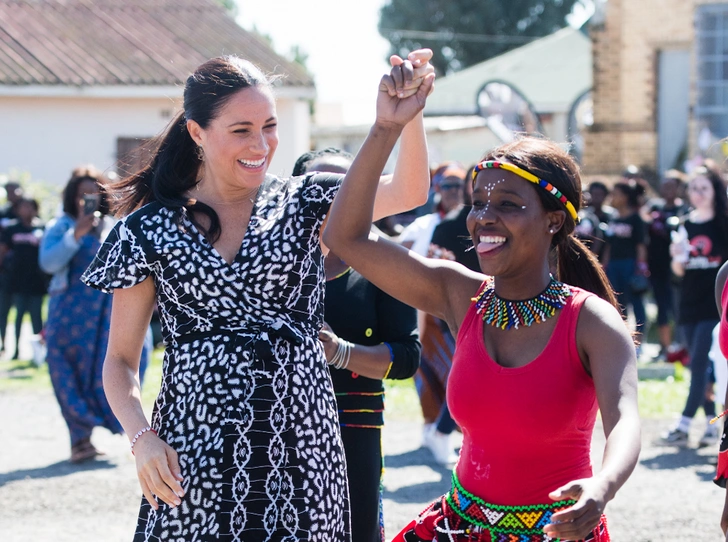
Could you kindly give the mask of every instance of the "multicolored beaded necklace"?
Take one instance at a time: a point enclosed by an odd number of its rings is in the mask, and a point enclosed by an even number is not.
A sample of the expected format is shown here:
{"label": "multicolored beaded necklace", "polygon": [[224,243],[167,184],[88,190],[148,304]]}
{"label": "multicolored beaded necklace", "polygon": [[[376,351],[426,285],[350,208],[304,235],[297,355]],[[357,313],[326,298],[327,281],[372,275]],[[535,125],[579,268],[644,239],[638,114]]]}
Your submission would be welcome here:
{"label": "multicolored beaded necklace", "polygon": [[476,312],[481,315],[484,322],[504,330],[513,328],[517,329],[521,326],[529,326],[535,323],[539,323],[555,315],[556,311],[564,307],[568,298],[572,295],[571,287],[556,280],[552,276],[547,288],[537,296],[528,300],[518,301],[505,300],[497,296],[494,290],[494,281],[490,279],[479,295],[473,299],[476,305]]}

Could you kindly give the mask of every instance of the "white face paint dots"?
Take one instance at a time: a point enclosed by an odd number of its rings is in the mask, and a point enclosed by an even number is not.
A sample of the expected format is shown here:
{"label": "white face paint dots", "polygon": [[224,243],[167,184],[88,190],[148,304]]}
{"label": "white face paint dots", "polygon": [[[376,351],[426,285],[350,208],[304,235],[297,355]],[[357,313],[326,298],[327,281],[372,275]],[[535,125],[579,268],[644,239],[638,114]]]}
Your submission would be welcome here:
{"label": "white face paint dots", "polygon": [[492,192],[498,184],[505,182],[505,179],[501,179],[497,181],[492,181],[487,184],[484,188],[486,195],[486,202],[485,204],[478,213],[478,217],[479,217],[488,210],[491,202],[491,196]]}

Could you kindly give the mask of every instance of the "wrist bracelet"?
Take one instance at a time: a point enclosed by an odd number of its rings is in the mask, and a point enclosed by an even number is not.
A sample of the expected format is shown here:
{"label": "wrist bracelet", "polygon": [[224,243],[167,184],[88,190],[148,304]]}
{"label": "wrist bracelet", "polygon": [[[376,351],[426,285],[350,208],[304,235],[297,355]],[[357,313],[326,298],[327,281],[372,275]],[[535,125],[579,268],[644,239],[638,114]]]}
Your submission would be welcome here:
{"label": "wrist bracelet", "polygon": [[153,434],[158,435],[156,430],[155,430],[149,426],[143,428],[138,432],[134,436],[131,441],[130,448],[132,455],[134,455],[134,446],[137,441],[144,433],[149,431],[155,433]]}
{"label": "wrist bracelet", "polygon": [[339,339],[337,350],[333,358],[328,362],[328,366],[332,366],[336,369],[345,369],[350,361],[351,351],[354,345],[350,342],[340,338]]}

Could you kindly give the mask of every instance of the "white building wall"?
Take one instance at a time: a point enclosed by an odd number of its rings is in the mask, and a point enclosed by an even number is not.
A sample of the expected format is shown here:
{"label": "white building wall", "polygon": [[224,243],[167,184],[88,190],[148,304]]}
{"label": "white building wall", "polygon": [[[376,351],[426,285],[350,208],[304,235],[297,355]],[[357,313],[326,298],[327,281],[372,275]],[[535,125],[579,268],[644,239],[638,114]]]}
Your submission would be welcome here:
{"label": "white building wall", "polygon": [[270,173],[281,176],[289,176],[298,157],[303,153],[311,150],[311,140],[310,136],[311,126],[310,106],[306,100],[294,100],[277,98],[277,105],[279,146],[269,169]]}
{"label": "white building wall", "polygon": [[175,111],[175,103],[169,99],[113,99],[91,98],[12,97],[2,96],[0,100],[0,173],[8,173],[14,170],[30,173],[32,179],[63,185],[74,167],[84,163],[91,163],[104,170],[115,168],[118,137],[151,137],[163,130]]}
{"label": "white building wall", "polygon": [[[102,169],[114,170],[117,157],[117,137],[152,137],[163,131],[177,111],[178,102],[168,98],[17,97],[0,96],[0,174],[8,174],[14,171],[30,173],[32,179],[64,186],[72,169],[80,164],[91,163]],[[289,173],[296,158],[309,147],[309,123],[308,102],[283,97],[278,104],[280,144],[271,166],[271,173]]]}

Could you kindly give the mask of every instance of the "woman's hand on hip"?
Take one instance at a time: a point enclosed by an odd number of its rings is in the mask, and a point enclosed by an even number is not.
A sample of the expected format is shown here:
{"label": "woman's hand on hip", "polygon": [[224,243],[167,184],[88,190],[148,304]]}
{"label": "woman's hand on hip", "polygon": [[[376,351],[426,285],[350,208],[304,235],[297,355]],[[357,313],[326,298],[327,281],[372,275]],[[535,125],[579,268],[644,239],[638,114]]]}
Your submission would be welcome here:
{"label": "woman's hand on hip", "polygon": [[152,432],[147,432],[137,441],[134,447],[138,476],[143,493],[153,508],[157,510],[159,506],[155,496],[159,498],[170,506],[175,507],[181,504],[181,498],[185,495],[181,483],[183,479],[179,464],[177,452]]}
{"label": "woman's hand on hip", "polygon": [[323,346],[327,362],[331,361],[334,357],[338,348],[338,344],[339,340],[337,335],[336,335],[328,324],[324,322],[323,326],[319,333],[319,339]]}
{"label": "woman's hand on hip", "polygon": [[569,541],[584,540],[598,525],[601,517],[608,501],[606,483],[595,477],[591,477],[570,482],[550,493],[549,497],[556,501],[571,499],[577,501],[573,506],[553,514],[551,519],[552,523],[544,527],[544,532],[553,538]]}

